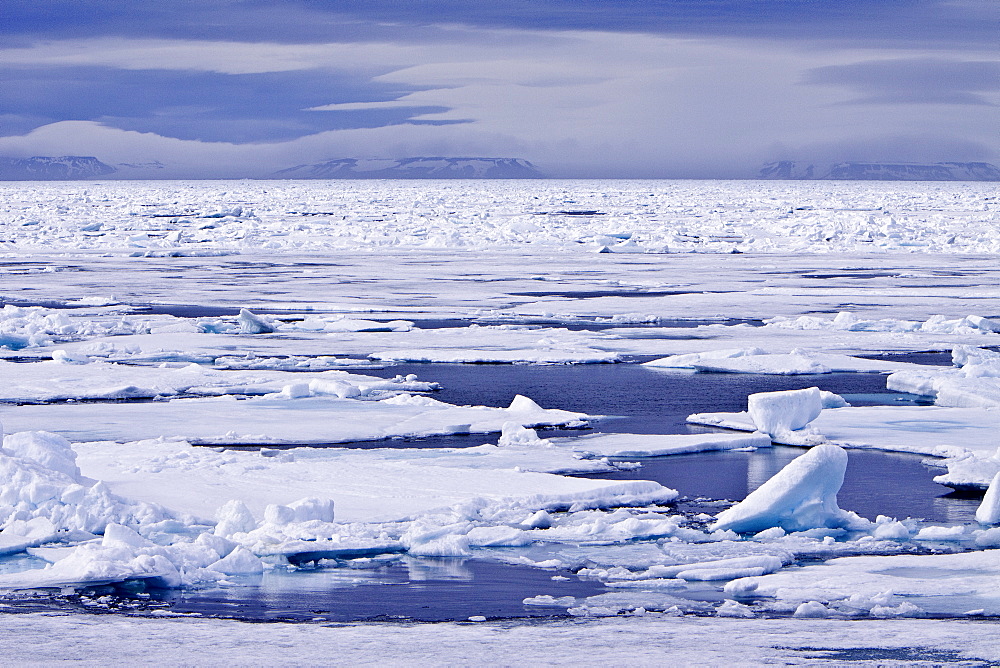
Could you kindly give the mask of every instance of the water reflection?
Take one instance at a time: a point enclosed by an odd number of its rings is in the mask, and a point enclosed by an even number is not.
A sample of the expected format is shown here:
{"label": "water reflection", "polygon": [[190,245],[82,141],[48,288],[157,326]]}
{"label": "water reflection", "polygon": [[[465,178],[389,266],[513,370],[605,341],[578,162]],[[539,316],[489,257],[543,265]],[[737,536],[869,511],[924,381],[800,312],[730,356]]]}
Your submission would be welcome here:
{"label": "water reflection", "polygon": [[[255,578],[239,579],[239,586],[163,592],[161,601],[169,602],[172,612],[188,612],[253,620],[340,621],[391,619],[410,619],[424,621],[460,620],[476,615],[506,618],[563,615],[565,610],[524,606],[522,599],[538,595],[587,597],[608,591],[600,582],[581,580],[567,570],[545,570],[476,559],[399,556],[382,560],[364,560],[313,569],[286,570],[278,567]],[[553,580],[554,574],[566,579]]]}

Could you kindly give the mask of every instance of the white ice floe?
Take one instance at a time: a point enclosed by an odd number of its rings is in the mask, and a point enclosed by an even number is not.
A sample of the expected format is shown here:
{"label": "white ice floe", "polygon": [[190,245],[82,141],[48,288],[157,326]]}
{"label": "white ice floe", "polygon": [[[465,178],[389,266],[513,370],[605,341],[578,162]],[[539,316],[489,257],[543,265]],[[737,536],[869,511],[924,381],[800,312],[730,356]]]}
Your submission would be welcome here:
{"label": "white ice floe", "polygon": [[755,595],[773,597],[776,605],[786,609],[810,601],[821,602],[833,614],[851,617],[910,617],[928,614],[959,616],[970,610],[977,610],[986,615],[1000,614],[1000,597],[994,584],[1000,573],[1000,553],[995,549],[954,554],[844,557],[758,577],[731,581],[725,588],[731,593],[751,592]]}
{"label": "white ice floe", "polygon": [[[861,625],[854,619],[799,619],[786,617],[747,619],[684,614],[679,608],[667,613],[569,619],[535,623],[487,622],[482,614],[469,621],[429,624],[317,624],[285,623],[251,624],[224,619],[89,615],[15,614],[0,616],[0,632],[23,641],[11,644],[5,658],[16,664],[65,662],[67,637],[87,646],[90,657],[105,664],[128,665],[155,663],[160,665],[225,664],[253,649],[254,662],[271,665],[307,665],[335,655],[344,664],[361,665],[371,662],[373,645],[387,662],[427,665],[452,662],[459,656],[462,663],[481,665],[618,665],[626,651],[629,664],[660,665],[682,662],[700,665],[793,665],[807,663],[858,663],[856,656],[875,657],[863,663],[943,663],[992,664],[1000,661],[993,625],[974,618],[905,620],[869,618]],[[528,599],[548,606],[546,594]],[[550,596],[562,606],[566,601]]]}
{"label": "white ice floe", "polygon": [[851,312],[843,311],[831,319],[812,316],[800,316],[793,318],[780,316],[766,320],[766,327],[785,329],[860,331],[904,333],[914,332],[971,335],[991,334],[1000,332],[1000,321],[973,315],[950,319],[942,315],[933,315],[925,321],[898,320],[889,318],[875,320],[859,318]]}
{"label": "white ice floe", "polygon": [[506,422],[514,421],[528,427],[578,424],[589,417],[583,414],[555,409],[543,409],[529,399],[517,396],[509,407],[455,406],[421,395],[400,394],[380,401],[362,401],[357,398],[357,386],[345,381],[287,386],[274,395],[240,400],[233,396],[122,404],[63,404],[42,406],[28,405],[9,407],[4,414],[5,422],[11,430],[42,429],[61,434],[75,441],[131,441],[169,436],[207,444],[284,444],[335,443],[455,434],[499,432]]}
{"label": "white ice floe", "polygon": [[[341,370],[288,372],[277,370],[222,370],[191,363],[162,363],[156,366],[137,366],[82,359],[67,364],[66,356],[56,354],[54,360],[28,364],[0,361],[0,376],[6,381],[0,389],[0,401],[17,402],[41,402],[71,399],[95,400],[134,399],[188,395],[218,396],[227,394],[258,395],[281,392],[287,386],[305,386],[304,396],[343,395],[346,387],[351,387],[350,396],[372,398],[387,397],[400,392],[421,392],[439,389],[440,385],[433,382],[418,381],[414,375],[387,379],[349,373]],[[329,391],[335,387],[342,388],[336,392]]]}
{"label": "white ice floe", "polygon": [[[86,196],[57,184],[30,188],[19,182],[5,184],[2,213],[12,222],[7,241],[17,251],[113,250],[141,257],[192,257],[257,249],[316,252],[401,249],[481,249],[538,247],[587,254],[606,246],[612,255],[647,250],[729,254],[734,248],[746,253],[994,253],[998,245],[984,229],[992,218],[989,183],[949,183],[931,192],[912,190],[921,184],[893,184],[892,189],[876,189],[868,182],[749,182],[617,181],[610,185],[584,181],[528,181],[513,187],[502,181],[406,183],[369,180],[332,192],[309,182],[105,182],[88,184]],[[567,192],[571,192],[574,210],[593,211],[595,215],[565,214]]]}
{"label": "white ice floe", "polygon": [[218,452],[180,442],[146,441],[121,445],[110,443],[76,444],[83,474],[103,480],[121,495],[150,500],[210,520],[215,509],[236,498],[260,520],[268,504],[287,505],[304,497],[329,498],[335,502],[338,520],[347,522],[400,520],[423,512],[480,497],[490,499],[518,498],[544,508],[607,503],[614,506],[614,499],[640,501],[644,494],[661,501],[675,498],[677,493],[649,481],[609,481],[574,478],[502,468],[504,460],[490,464],[488,455],[466,449],[432,450],[362,450],[302,448],[278,453],[234,451]]}
{"label": "white ice floe", "polygon": [[[873,406],[823,409],[817,418],[810,423],[810,428],[830,443],[849,448],[867,448],[932,455],[940,457],[963,456],[970,452],[991,456],[995,450],[996,413],[985,409],[926,406]],[[758,427],[746,412],[694,414],[688,417],[688,422],[754,432]],[[788,444],[795,445],[802,444],[793,437]],[[783,443],[782,437],[777,437],[774,442]]]}
{"label": "white ice floe", "polygon": [[370,354],[371,359],[389,362],[399,362],[488,364],[521,363],[548,364],[579,364],[612,363],[620,361],[621,355],[617,353],[586,348],[554,349],[532,349],[488,350],[463,348],[461,349],[423,349],[393,350]]}
{"label": "white ice floe", "polygon": [[933,397],[935,405],[957,407],[1000,408],[1000,353],[968,346],[961,346],[953,349],[952,356],[956,368],[916,368],[894,373],[887,378],[887,388],[894,390]]}
{"label": "white ice floe", "polygon": [[867,523],[855,514],[841,510],[837,504],[837,494],[842,485],[847,464],[847,454],[842,448],[830,445],[818,445],[792,461],[774,476],[747,496],[742,502],[718,514],[712,528],[718,530],[732,530],[743,533],[758,532],[774,527],[780,527],[787,531],[800,531],[815,528],[840,528]]}
{"label": "white ice floe", "polygon": [[771,439],[767,434],[757,433],[747,435],[714,433],[661,435],[655,434],[625,434],[610,433],[588,435],[572,438],[554,438],[549,440],[557,446],[567,446],[578,452],[605,457],[653,457],[719,450],[750,449],[771,446]]}
{"label": "white ice floe", "polygon": [[758,431],[769,435],[774,442],[792,445],[813,445],[824,442],[824,436],[810,425],[819,417],[824,409],[848,406],[847,402],[839,395],[813,388],[750,394],[747,399],[748,407],[746,412],[736,413],[695,414],[688,417],[688,422],[703,424],[747,431]]}
{"label": "white ice floe", "polygon": [[835,372],[887,372],[914,368],[912,364],[881,360],[875,360],[803,349],[796,349],[789,353],[770,353],[756,347],[744,349],[726,349],[677,355],[646,362],[646,367],[683,368],[706,372],[742,373],[783,375],[825,374]]}

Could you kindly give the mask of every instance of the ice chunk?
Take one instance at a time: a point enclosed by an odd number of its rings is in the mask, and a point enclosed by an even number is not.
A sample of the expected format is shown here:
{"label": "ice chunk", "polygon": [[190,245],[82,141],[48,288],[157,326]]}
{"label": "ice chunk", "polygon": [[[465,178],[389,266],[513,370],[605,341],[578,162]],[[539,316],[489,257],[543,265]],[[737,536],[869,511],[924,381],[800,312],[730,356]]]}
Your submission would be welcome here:
{"label": "ice chunk", "polygon": [[227,537],[237,533],[248,533],[257,527],[257,523],[251,512],[242,501],[233,499],[226,503],[216,511],[217,524],[215,530],[215,535]]}
{"label": "ice chunk", "polygon": [[799,352],[794,352],[790,354],[778,354],[748,355],[731,359],[707,360],[692,363],[691,367],[699,371],[734,373],[746,373],[780,375],[824,374],[832,372],[831,368],[808,356]]}
{"label": "ice chunk", "polygon": [[316,520],[322,522],[334,522],[334,501],[326,498],[307,497],[291,503],[288,507],[294,511],[294,522],[304,522]]}
{"label": "ice chunk", "polygon": [[758,532],[778,525],[787,531],[798,531],[814,528],[833,528],[846,526],[857,520],[857,516],[840,509],[837,504],[836,496],[843,482],[847,464],[847,454],[841,447],[830,445],[820,445],[813,448],[788,464],[774,476],[749,495],[740,503],[720,513],[711,529],[730,529],[741,533]]}
{"label": "ice chunk", "polygon": [[514,397],[507,409],[508,411],[521,412],[530,412],[543,411],[543,409],[533,400],[525,396],[519,394]]}
{"label": "ice chunk", "polygon": [[506,422],[502,427],[502,431],[498,443],[501,446],[532,446],[537,447],[551,445],[550,441],[539,438],[535,430],[523,427],[520,423],[514,422]]}
{"label": "ice chunk", "polygon": [[994,475],[994,476],[979,507],[976,512],[976,520],[982,524],[996,524],[1000,523],[1000,471]]}
{"label": "ice chunk", "polygon": [[220,572],[229,575],[256,574],[263,572],[263,564],[259,558],[243,547],[237,547],[228,555],[209,565],[208,569]]}
{"label": "ice chunk", "polygon": [[819,388],[813,387],[805,389],[750,394],[748,398],[748,413],[757,429],[787,443],[794,439],[807,444],[822,442],[822,436],[802,431],[807,425],[818,417],[823,407],[823,398]]}
{"label": "ice chunk", "polygon": [[274,327],[259,316],[246,309],[241,309],[237,319],[242,334],[254,334],[271,333],[275,331]]}
{"label": "ice chunk", "polygon": [[102,545],[106,547],[121,545],[129,547],[152,547],[154,544],[129,527],[120,524],[110,523],[105,527]]}
{"label": "ice chunk", "polygon": [[830,612],[826,606],[817,601],[809,601],[800,604],[792,615],[797,618],[824,618],[829,616]]}
{"label": "ice chunk", "polygon": [[544,510],[539,510],[522,522],[522,525],[528,527],[538,529],[547,529],[551,528],[553,524],[553,520],[550,514]]}
{"label": "ice chunk", "polygon": [[76,455],[69,441],[63,437],[53,433],[41,431],[20,432],[3,437],[3,448],[0,448],[0,453],[9,455],[34,462],[47,469],[60,472],[79,482],[80,473],[76,463]]}

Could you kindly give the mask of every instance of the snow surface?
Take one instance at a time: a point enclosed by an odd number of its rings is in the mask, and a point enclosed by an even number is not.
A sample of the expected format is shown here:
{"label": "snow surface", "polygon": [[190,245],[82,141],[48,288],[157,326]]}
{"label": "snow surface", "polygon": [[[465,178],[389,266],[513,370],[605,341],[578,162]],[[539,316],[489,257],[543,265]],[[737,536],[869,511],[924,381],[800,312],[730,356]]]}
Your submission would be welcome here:
{"label": "snow surface", "polygon": [[140,663],[205,664],[231,663],[244,657],[251,662],[280,666],[311,664],[337,657],[337,661],[360,666],[433,666],[453,664],[457,656],[464,663],[545,666],[567,665],[599,666],[620,664],[625,651],[629,664],[646,665],[683,662],[692,665],[782,665],[846,663],[853,665],[885,665],[891,662],[928,666],[963,661],[973,665],[1000,662],[994,625],[973,620],[870,620],[860,627],[857,621],[829,619],[736,619],[674,616],[650,614],[626,617],[525,624],[480,621],[421,625],[382,623],[370,625],[254,624],[199,618],[145,619],[103,615],[57,615],[35,614],[0,615],[0,632],[19,641],[5,644],[5,657],[14,664],[70,662],[81,665],[136,664]]}

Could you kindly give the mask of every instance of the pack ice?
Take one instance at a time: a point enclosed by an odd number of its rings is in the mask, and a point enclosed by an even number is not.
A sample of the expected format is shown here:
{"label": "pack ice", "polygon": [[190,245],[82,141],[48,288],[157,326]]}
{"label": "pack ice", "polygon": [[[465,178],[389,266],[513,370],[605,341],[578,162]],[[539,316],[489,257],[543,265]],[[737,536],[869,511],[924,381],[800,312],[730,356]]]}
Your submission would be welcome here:
{"label": "pack ice", "polygon": [[[993,612],[1000,467],[995,440],[1000,325],[996,321],[997,206],[992,186],[980,184],[874,186],[849,183],[587,182],[520,183],[354,182],[347,184],[162,182],[150,183],[1,184],[3,307],[0,311],[0,395],[7,432],[0,456],[0,552],[21,557],[5,562],[0,588],[62,587],[137,580],[171,587],[234,583],[282,567],[395,553],[458,558],[483,555],[540,568],[566,568],[609,585],[607,592],[587,598],[534,596],[525,601],[591,617],[625,613],[879,617]],[[692,414],[690,422],[728,430],[686,434],[609,434],[548,438],[534,427],[577,426],[593,417],[519,396],[510,404],[457,406],[434,398],[435,379],[366,377],[359,369],[406,363],[574,364],[627,362],[639,358],[650,374],[731,373],[776,376],[810,375],[814,389],[749,394],[745,412]],[[949,485],[990,488],[973,522],[935,526],[915,518],[863,519],[838,505],[837,495],[852,447],[909,451],[939,458]],[[648,457],[765,447],[773,442],[812,447],[741,501],[703,500],[695,512],[671,506],[679,495],[667,486],[643,479],[606,480],[558,474],[633,469]],[[925,396],[934,406],[850,406],[822,384],[833,373],[888,374],[888,387]],[[489,432],[472,447],[419,450],[290,447]],[[953,350],[952,366],[932,368],[872,354]],[[789,570],[801,557],[828,561]],[[247,451],[203,446],[282,446]]]}

